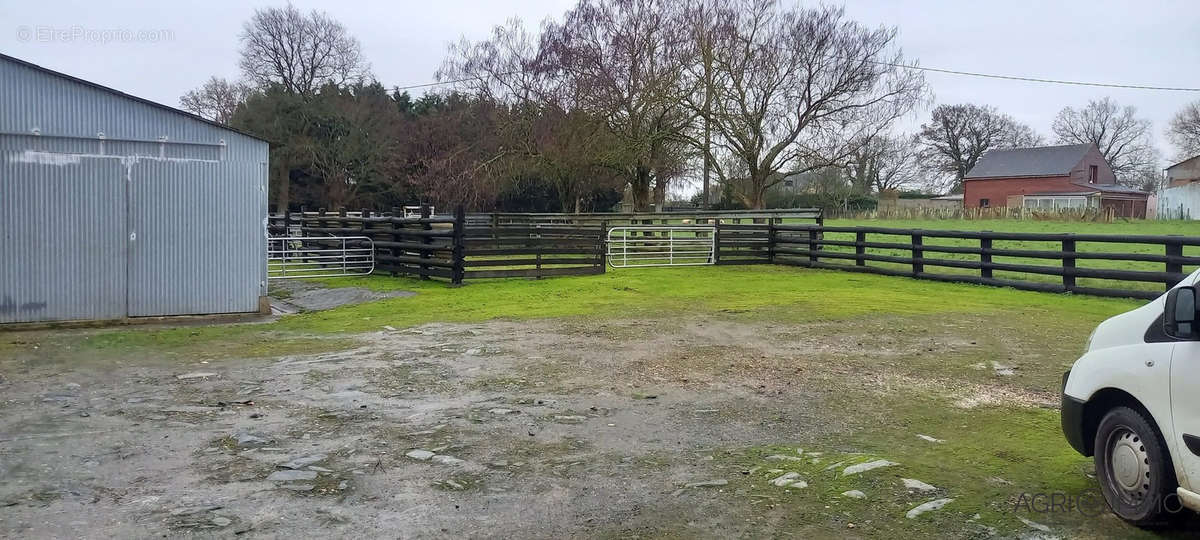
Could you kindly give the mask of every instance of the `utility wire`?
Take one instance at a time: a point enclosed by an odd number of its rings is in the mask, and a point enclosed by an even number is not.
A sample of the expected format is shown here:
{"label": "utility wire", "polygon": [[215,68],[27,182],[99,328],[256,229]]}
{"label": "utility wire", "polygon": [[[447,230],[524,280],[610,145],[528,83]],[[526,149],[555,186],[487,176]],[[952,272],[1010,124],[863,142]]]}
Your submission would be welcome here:
{"label": "utility wire", "polygon": [[[871,61],[876,64],[900,68],[955,75],[1039,83],[1111,88],[1163,91],[1194,92],[1200,92],[1200,88],[1186,87],[1174,87],[1143,85],[1073,81],[1020,76],[1000,75],[947,69],[905,64]],[[469,78],[396,87],[396,89],[401,90],[447,85],[476,80],[476,76]],[[513,72],[500,75],[511,75],[520,72]]]}
{"label": "utility wire", "polygon": [[1194,92],[1200,92],[1200,88],[1155,86],[1112,83],[1099,83],[1015,76],[990,74],[902,64],[874,61],[875,64],[884,65],[901,68],[956,75],[1030,82],[1068,85],[1131,89],[1148,90]]}

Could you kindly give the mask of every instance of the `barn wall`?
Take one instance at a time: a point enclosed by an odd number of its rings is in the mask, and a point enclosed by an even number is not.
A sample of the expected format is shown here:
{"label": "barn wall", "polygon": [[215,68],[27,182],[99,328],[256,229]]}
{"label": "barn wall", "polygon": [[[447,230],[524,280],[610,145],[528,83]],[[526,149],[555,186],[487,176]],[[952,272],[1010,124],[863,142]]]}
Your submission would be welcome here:
{"label": "barn wall", "polygon": [[266,265],[265,227],[268,145],[262,141],[190,116],[0,57],[0,239],[5,247],[5,263],[0,265],[0,323],[65,320],[109,319],[130,316],[242,312],[257,311],[259,297],[265,295]]}
{"label": "barn wall", "polygon": [[1158,207],[1157,218],[1162,219],[1200,219],[1200,183],[1193,183],[1175,187],[1167,188],[1158,192]]}

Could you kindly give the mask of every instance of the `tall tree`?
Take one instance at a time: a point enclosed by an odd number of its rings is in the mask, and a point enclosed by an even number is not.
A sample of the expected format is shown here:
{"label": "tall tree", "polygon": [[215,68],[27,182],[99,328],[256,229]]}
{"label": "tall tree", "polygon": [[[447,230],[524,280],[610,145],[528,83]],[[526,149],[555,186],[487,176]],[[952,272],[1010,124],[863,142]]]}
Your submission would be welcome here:
{"label": "tall tree", "polygon": [[905,60],[895,42],[896,28],[869,28],[846,18],[842,8],[789,8],[774,0],[733,0],[719,5],[716,20],[723,21],[715,33],[714,64],[718,82],[708,116],[716,135],[711,152],[732,156],[739,165],[734,171],[720,166],[722,159],[712,159],[721,182],[737,184],[736,195],[750,208],[763,208],[766,191],[788,175],[843,164],[863,140],[881,132],[923,97],[926,83],[919,72],[898,67]]}
{"label": "tall tree", "polygon": [[187,92],[180,99],[180,107],[185,110],[214,121],[228,124],[239,106],[243,104],[251,91],[249,86],[240,81],[231,82],[225,79],[214,76],[199,88]]}
{"label": "tall tree", "polygon": [[1094,144],[1105,158],[1120,183],[1137,186],[1144,183],[1145,170],[1157,168],[1158,153],[1153,144],[1151,122],[1147,119],[1137,118],[1137,109],[1132,106],[1122,107],[1108,97],[1098,100],[1089,101],[1088,105],[1080,109],[1065,106],[1055,118],[1052,127],[1059,144]]}
{"label": "tall tree", "polygon": [[448,55],[437,75],[440,80],[450,80],[476,95],[500,104],[495,113],[496,140],[502,143],[478,158],[495,164],[478,172],[523,179],[521,185],[530,185],[536,180],[549,184],[563,211],[581,210],[596,189],[614,189],[613,171],[621,167],[624,157],[613,152],[612,147],[618,146],[602,119],[582,106],[579,99],[581,92],[573,84],[573,80],[552,76],[556,70],[546,65],[546,55],[542,54],[540,38],[526,31],[520,20],[511,18],[506,24],[494,27],[491,38],[477,42],[461,41],[450,46]]}
{"label": "tall tree", "polygon": [[278,84],[287,92],[309,96],[328,84],[341,85],[370,78],[369,67],[362,55],[360,42],[348,33],[343,25],[323,12],[313,11],[306,15],[289,3],[286,7],[258,9],[244,25],[241,37],[240,67],[248,80],[260,87]]}
{"label": "tall tree", "polygon": [[677,172],[682,133],[690,128],[694,115],[685,105],[686,93],[683,87],[685,66],[690,62],[687,28],[681,24],[675,9],[680,4],[664,0],[581,0],[578,4],[566,13],[562,22],[548,24],[543,33],[540,53],[551,76],[576,93],[579,108],[603,120],[617,144],[616,152],[629,157],[622,168],[630,183],[634,206],[639,210],[647,210],[655,194],[665,196],[667,184]]}
{"label": "tall tree", "polygon": [[1173,117],[1168,127],[1168,136],[1178,150],[1177,158],[1181,161],[1194,156],[1200,153],[1200,100],[1188,104]]}
{"label": "tall tree", "polygon": [[981,156],[990,149],[1036,146],[1042,144],[1044,140],[1030,127],[1018,122],[1010,116],[997,112],[994,107],[969,104],[941,105],[933,110],[930,122],[922,124],[917,137],[922,147],[922,156],[933,171],[949,178],[949,182],[939,182],[935,189],[956,192],[961,191],[963,178],[976,164]]}
{"label": "tall tree", "polygon": [[880,135],[871,137],[856,148],[851,154],[847,168],[852,190],[855,194],[867,194],[873,189],[881,192],[887,190],[897,190],[915,183],[919,177],[921,168],[918,149],[912,136],[903,136]]}
{"label": "tall tree", "polygon": [[[245,79],[265,92],[298,96],[303,100],[310,100],[322,88],[328,85],[339,87],[349,83],[362,82],[370,78],[369,67],[362,55],[359,41],[349,34],[343,25],[323,12],[313,11],[306,15],[290,4],[282,8],[273,7],[256,10],[250,20],[244,23],[241,36],[240,65]],[[295,140],[272,149],[272,183],[278,207],[287,208],[292,203],[291,188],[293,179],[289,172],[303,166],[301,162],[279,161],[297,159],[305,152],[292,153],[305,145],[306,137],[298,132]],[[278,95],[273,101],[293,102]],[[301,102],[298,110],[307,110]]]}

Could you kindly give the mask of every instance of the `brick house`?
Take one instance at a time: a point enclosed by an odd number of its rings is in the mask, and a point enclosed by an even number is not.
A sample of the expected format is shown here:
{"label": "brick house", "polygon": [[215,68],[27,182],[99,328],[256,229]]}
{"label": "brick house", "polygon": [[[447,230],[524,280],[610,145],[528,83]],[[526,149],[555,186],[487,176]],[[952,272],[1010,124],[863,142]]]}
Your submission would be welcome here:
{"label": "brick house", "polygon": [[1167,187],[1179,187],[1196,182],[1200,182],[1200,155],[1185,160],[1170,166],[1165,169],[1165,173],[1167,178]]}
{"label": "brick house", "polygon": [[1048,210],[1094,208],[1111,208],[1115,216],[1145,218],[1148,193],[1116,184],[1115,175],[1102,155],[1093,144],[1070,145],[993,150],[984,154],[964,178],[964,207],[969,208],[1008,207],[1025,207]]}

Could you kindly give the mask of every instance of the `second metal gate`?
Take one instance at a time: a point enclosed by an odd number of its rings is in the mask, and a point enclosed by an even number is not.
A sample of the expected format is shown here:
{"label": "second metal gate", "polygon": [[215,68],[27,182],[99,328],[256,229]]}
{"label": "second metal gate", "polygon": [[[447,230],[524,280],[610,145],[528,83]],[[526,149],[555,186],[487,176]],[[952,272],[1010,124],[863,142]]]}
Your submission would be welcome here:
{"label": "second metal gate", "polygon": [[710,226],[628,226],[610,228],[607,237],[607,263],[614,268],[659,266],[714,265],[715,230]]}

